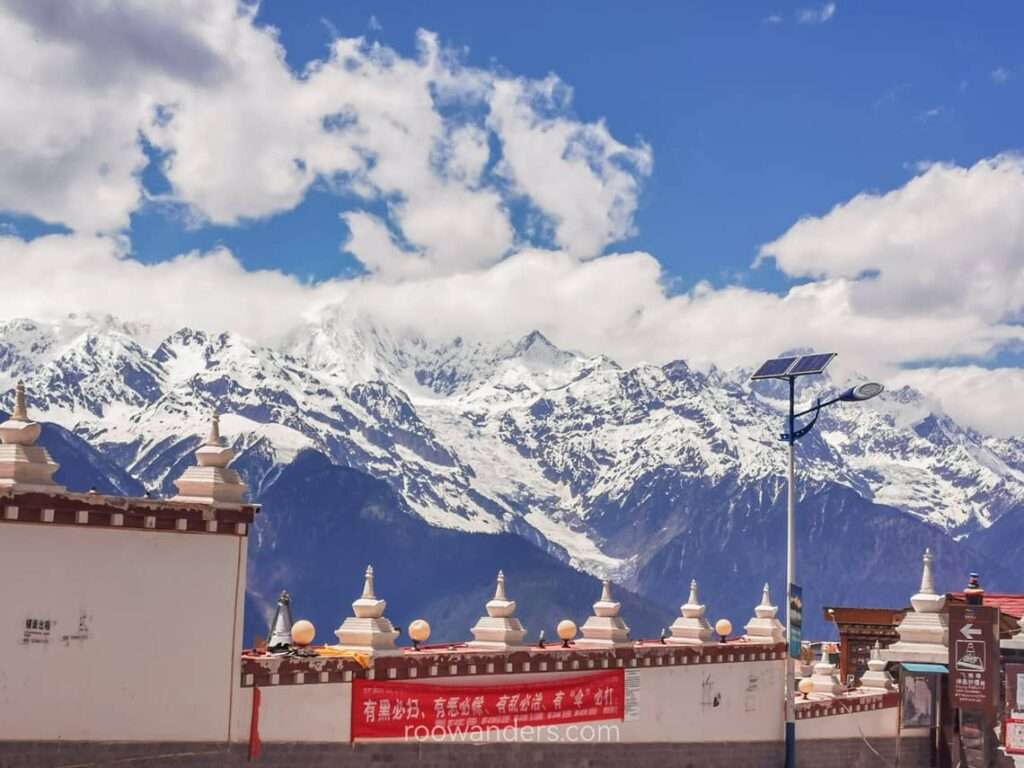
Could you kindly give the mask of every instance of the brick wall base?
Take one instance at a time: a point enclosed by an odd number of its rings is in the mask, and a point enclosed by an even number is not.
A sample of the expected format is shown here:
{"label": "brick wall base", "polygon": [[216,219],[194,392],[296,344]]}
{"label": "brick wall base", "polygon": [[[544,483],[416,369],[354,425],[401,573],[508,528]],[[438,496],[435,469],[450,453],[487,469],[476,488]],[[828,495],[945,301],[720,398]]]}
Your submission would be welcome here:
{"label": "brick wall base", "polygon": [[[518,744],[466,745],[387,743],[334,744],[326,743],[266,743],[258,760],[248,764],[245,746],[204,743],[54,742],[7,742],[0,742],[0,768],[242,768],[246,766],[272,768],[363,768],[368,765],[385,765],[389,768],[438,768],[486,766],[490,768],[521,768],[525,765],[546,768],[618,768],[629,765],[656,766],[666,768],[774,768],[783,764],[782,742],[577,744]],[[883,757],[881,761],[861,739],[803,741],[798,743],[798,765],[802,768],[864,768],[897,764],[902,768],[926,768],[930,763],[929,745],[922,739],[872,739],[871,746]]]}

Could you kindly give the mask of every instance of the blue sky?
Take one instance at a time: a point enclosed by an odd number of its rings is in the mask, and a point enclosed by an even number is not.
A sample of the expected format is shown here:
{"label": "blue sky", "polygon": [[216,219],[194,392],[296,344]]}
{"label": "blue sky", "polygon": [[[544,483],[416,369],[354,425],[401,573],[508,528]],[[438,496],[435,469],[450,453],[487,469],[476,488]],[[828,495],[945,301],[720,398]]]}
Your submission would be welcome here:
{"label": "blue sky", "polygon": [[[310,60],[323,58],[334,34],[366,37],[413,57],[417,28],[433,30],[449,46],[465,49],[466,62],[539,79],[553,71],[573,88],[573,109],[583,120],[605,119],[616,137],[646,141],[654,151],[654,169],[642,192],[634,236],[614,246],[654,252],[683,288],[703,279],[718,284],[738,280],[778,292],[791,281],[770,267],[749,270],[760,245],[779,236],[803,214],[821,214],[862,191],[887,190],[903,185],[921,161],[949,161],[964,165],[1024,145],[1024,59],[1018,31],[1024,28],[1024,8],[1014,3],[993,3],[982,13],[963,4],[939,3],[927,8],[879,3],[842,3],[826,23],[799,23],[798,14],[814,4],[714,3],[638,3],[630,10],[611,2],[434,3],[265,0],[256,21],[277,27],[291,67],[298,73]],[[133,223],[134,252],[142,259],[162,259],[188,249],[226,242],[246,265],[257,268],[272,266],[319,279],[360,267],[337,249],[347,230],[334,213],[345,200],[315,189],[296,210],[240,228],[211,227],[189,232],[158,210],[139,215]],[[1004,83],[992,76],[1001,70],[1010,74]]]}
{"label": "blue sky", "polygon": [[186,0],[64,3],[60,0],[0,0],[0,99],[13,107],[0,115],[0,267],[18,286],[0,316],[58,319],[69,312],[114,315],[160,333],[185,325],[233,331],[276,347],[318,323],[366,318],[397,333],[506,340],[538,328],[561,346],[610,355],[626,364],[684,358],[698,365],[744,366],[790,347],[838,350],[837,373],[915,386],[972,427],[1006,435],[1024,433],[1024,414],[1008,418],[1002,403],[1024,398],[1024,55],[1019,41],[1024,9],[1019,3],[898,5],[880,2],[795,3],[389,2]]}

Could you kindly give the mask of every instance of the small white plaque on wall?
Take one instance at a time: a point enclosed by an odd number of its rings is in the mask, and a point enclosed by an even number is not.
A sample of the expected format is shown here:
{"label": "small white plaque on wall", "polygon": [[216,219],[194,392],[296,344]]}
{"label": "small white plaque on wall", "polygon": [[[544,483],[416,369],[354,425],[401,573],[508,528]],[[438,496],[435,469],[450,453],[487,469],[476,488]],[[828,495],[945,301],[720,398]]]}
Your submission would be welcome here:
{"label": "small white plaque on wall", "polygon": [[624,673],[625,677],[624,685],[625,689],[625,720],[628,721],[640,720],[640,671],[636,669],[626,669]]}

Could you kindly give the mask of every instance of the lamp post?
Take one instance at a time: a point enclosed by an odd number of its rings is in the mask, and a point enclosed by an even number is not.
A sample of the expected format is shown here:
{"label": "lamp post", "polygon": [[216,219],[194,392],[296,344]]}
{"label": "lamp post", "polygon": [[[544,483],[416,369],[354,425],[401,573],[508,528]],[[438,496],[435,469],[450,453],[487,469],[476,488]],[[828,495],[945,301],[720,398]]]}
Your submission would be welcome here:
{"label": "lamp post", "polygon": [[[789,404],[786,431],[780,437],[787,442],[788,455],[787,478],[787,607],[786,633],[788,650],[786,670],[785,733],[785,768],[796,768],[795,741],[795,676],[792,662],[794,654],[799,655],[799,636],[794,633],[793,608],[794,592],[800,592],[796,587],[795,556],[795,443],[813,429],[822,408],[840,402],[861,402],[872,398],[883,392],[883,385],[873,382],[867,382],[851,388],[828,400],[819,399],[814,406],[799,412],[795,410],[795,380],[801,376],[821,374],[836,355],[832,352],[771,359],[765,362],[752,376],[751,380],[784,379],[788,381]],[[801,427],[797,428],[797,419],[811,414],[811,419]]]}

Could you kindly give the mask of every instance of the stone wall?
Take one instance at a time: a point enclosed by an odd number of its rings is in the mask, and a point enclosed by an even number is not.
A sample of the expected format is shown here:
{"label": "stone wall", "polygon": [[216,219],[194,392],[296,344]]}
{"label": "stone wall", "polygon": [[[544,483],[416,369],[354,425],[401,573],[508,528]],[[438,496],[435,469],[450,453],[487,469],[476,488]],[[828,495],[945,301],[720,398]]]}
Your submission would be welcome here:
{"label": "stone wall", "polygon": [[[380,764],[395,768],[444,768],[457,767],[522,768],[525,764],[550,768],[620,768],[625,765],[660,766],[667,768],[774,768],[782,763],[783,747],[781,742],[639,744],[501,744],[482,746],[423,744],[362,743],[354,745],[331,743],[267,743],[258,759],[249,764],[245,746],[203,743],[0,742],[0,768],[74,768],[129,765],[135,768],[240,768],[253,765],[268,768],[357,768]],[[928,741],[918,738],[871,740],[871,748],[860,739],[798,741],[798,767],[803,768],[865,768],[898,762],[901,768],[922,768],[931,764]]]}

